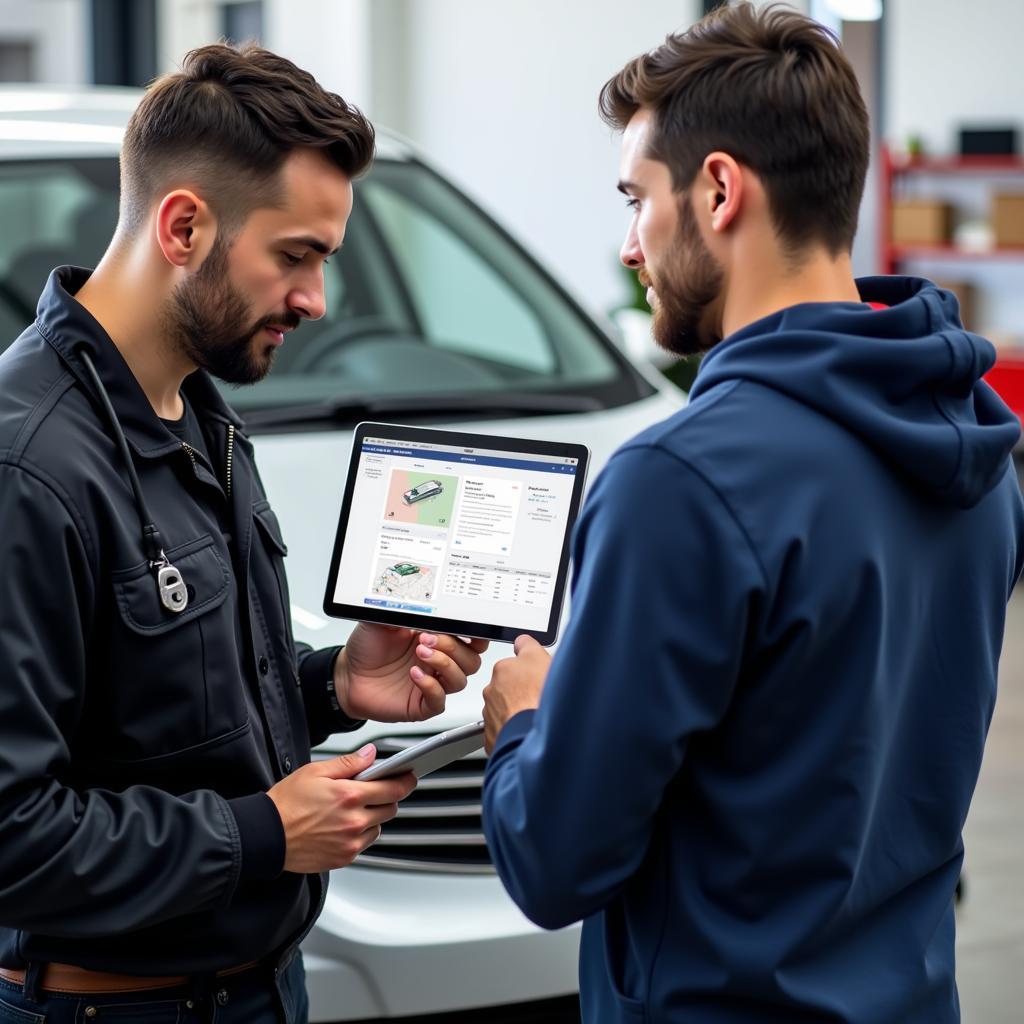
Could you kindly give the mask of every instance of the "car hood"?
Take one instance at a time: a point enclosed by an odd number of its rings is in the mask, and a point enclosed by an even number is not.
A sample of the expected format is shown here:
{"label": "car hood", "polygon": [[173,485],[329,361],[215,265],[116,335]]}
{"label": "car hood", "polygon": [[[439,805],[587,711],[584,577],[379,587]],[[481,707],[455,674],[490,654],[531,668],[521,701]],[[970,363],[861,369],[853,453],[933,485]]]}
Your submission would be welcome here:
{"label": "car hood", "polygon": [[[344,643],[355,623],[325,617],[322,606],[352,443],[352,431],[341,431],[258,435],[253,439],[261,477],[280,521],[289,553],[286,559],[295,638],[319,648]],[[686,402],[684,394],[667,385],[654,396],[620,407],[587,414],[457,423],[451,429],[580,443],[592,449],[588,479],[592,481],[615,450],[625,441],[649,425],[672,414]],[[403,733],[429,733],[479,718],[482,706],[481,689],[488,682],[494,662],[512,654],[511,644],[492,644],[482,667],[464,692],[450,697],[445,713],[426,723],[394,724],[368,723],[361,731],[331,737],[324,746],[328,750],[349,750],[378,735]]]}

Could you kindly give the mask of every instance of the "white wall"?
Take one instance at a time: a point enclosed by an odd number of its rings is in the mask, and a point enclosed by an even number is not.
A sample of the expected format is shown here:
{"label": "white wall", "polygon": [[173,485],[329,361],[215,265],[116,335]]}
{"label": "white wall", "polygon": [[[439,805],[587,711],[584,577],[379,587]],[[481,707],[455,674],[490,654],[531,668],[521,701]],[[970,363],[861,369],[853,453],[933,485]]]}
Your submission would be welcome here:
{"label": "white wall", "polygon": [[362,100],[369,114],[413,140],[442,168],[526,242],[589,306],[602,312],[623,300],[627,292],[616,254],[628,221],[622,198],[616,190],[619,141],[596,115],[600,86],[630,58],[659,44],[667,33],[689,25],[701,12],[700,0],[645,0],[627,7],[617,0],[517,0],[512,4],[458,0],[373,0],[371,22],[374,62],[368,95]]}
{"label": "white wall", "polygon": [[885,97],[887,133],[890,139],[902,143],[910,133],[921,136],[929,152],[952,153],[957,145],[956,129],[960,122],[1011,123],[1024,131],[1024,64],[1021,47],[1024,36],[1024,1],[1016,0],[888,0],[886,11]]}
{"label": "white wall", "polygon": [[168,72],[179,67],[181,60],[190,49],[217,40],[220,34],[220,23],[219,10],[211,0],[157,0],[157,74]]}
{"label": "white wall", "polygon": [[10,41],[29,42],[34,50],[34,75],[37,82],[66,85],[85,83],[91,79],[90,55],[86,42],[88,38],[88,8],[81,0],[0,0],[0,38]]}
{"label": "white wall", "polygon": [[365,104],[369,94],[371,66],[376,58],[376,52],[370,41],[370,13],[374,0],[264,0],[265,44],[313,74],[321,84],[358,105]]}
{"label": "white wall", "polygon": [[[365,103],[368,94],[372,49],[369,33],[369,13],[372,0],[263,0],[264,44],[290,59],[315,76],[322,85],[359,104]],[[222,0],[158,0],[158,72],[174,69],[188,50],[218,40],[222,32]]]}

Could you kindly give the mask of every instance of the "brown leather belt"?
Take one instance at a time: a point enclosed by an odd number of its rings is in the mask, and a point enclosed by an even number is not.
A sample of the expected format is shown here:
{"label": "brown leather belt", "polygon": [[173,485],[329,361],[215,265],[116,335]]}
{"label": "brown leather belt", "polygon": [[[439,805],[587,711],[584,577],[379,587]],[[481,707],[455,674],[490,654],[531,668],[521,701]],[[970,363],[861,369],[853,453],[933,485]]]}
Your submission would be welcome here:
{"label": "brown leather belt", "polygon": [[[141,976],[89,970],[75,965],[59,963],[47,963],[42,969],[40,977],[40,987],[46,991],[68,993],[116,993],[131,992],[188,985],[192,980],[190,976]],[[0,967],[0,977],[14,984],[24,985],[26,971]],[[259,966],[260,960],[251,962],[215,972],[217,977],[224,977],[241,973]]]}

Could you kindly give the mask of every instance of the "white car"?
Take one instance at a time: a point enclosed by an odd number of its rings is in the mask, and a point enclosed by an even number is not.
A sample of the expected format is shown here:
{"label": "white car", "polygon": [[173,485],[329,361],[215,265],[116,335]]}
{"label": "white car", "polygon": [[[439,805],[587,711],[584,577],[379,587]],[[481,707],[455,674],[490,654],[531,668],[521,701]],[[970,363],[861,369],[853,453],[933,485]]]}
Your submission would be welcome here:
{"label": "white car", "polygon": [[[615,448],[649,424],[673,413],[686,399],[652,368],[633,362],[526,251],[405,144],[381,132],[375,168],[358,185],[345,245],[326,268],[327,315],[289,338],[268,378],[254,387],[225,392],[254,437],[261,475],[290,545],[287,562],[296,637],[318,647],[344,642],[352,624],[325,618],[321,609],[353,427],[359,420],[401,421],[583,443],[593,449],[592,479]],[[423,780],[381,837],[353,866],[333,873],[323,914],[304,944],[312,1021],[347,1021],[451,1013],[485,1007],[488,1021],[538,1020],[542,1001],[576,993],[578,928],[546,934],[529,923],[509,900],[491,866],[481,827],[482,756],[471,756]],[[130,90],[57,91],[36,87],[0,87],[0,349],[13,340],[30,320],[47,274],[57,264],[95,265],[111,235],[117,211],[117,151],[124,125],[140,94]],[[491,664],[511,649],[493,644],[481,671],[440,717],[424,725],[367,725],[358,733],[335,736],[314,754],[328,756],[374,741],[384,755],[420,737],[478,719]],[[573,1018],[572,998],[554,1003]]]}

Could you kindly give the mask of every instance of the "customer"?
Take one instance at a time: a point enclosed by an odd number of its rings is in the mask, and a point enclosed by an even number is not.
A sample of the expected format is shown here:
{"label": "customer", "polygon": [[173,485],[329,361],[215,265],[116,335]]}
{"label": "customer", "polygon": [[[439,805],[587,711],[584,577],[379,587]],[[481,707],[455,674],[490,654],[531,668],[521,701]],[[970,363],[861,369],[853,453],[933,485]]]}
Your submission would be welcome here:
{"label": "customer", "polygon": [[1024,514],[1011,459],[1019,424],[981,378],[995,360],[992,345],[962,329],[954,296],[921,279],[852,277],[850,253],[868,160],[868,119],[851,67],[829,33],[793,10],[739,4],[722,10],[628,64],[602,90],[602,115],[623,134],[620,187],[633,214],[621,258],[647,284],[659,343],[679,354],[706,351],[687,408],[623,446],[596,481],[576,531],[573,615],[554,660],[528,638],[519,638],[516,658],[499,662],[485,696],[490,759],[484,789],[485,826],[494,862],[512,897],[535,922],[554,929],[585,918],[579,971],[586,1022],[941,1024],[959,1019],[954,967],[954,894],[963,852],[961,836],[993,708],[1006,603],[1023,562]]}
{"label": "customer", "polygon": [[411,776],[366,784],[350,780],[373,761],[374,749],[310,764],[310,744],[362,724],[361,719],[418,720],[437,714],[479,665],[484,643],[359,625],[345,649],[311,650],[293,643],[279,526],[261,485],[243,424],[221,398],[209,374],[239,385],[263,378],[289,330],[324,313],[322,264],[341,243],[352,206],[352,181],[373,158],[374,130],[360,113],[288,61],[262,49],[214,45],[189,53],[181,70],[153,84],[128,124],[123,150],[120,218],[114,240],[94,273],[65,266],[53,272],[40,301],[37,318],[0,360],[0,1018],[60,1024],[94,1018],[190,1020],[216,1012],[217,1022],[303,1021],[307,1015],[299,944],[323,906],[327,870],[347,865],[372,842],[415,783]]}

